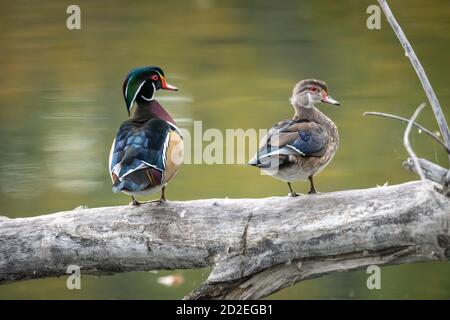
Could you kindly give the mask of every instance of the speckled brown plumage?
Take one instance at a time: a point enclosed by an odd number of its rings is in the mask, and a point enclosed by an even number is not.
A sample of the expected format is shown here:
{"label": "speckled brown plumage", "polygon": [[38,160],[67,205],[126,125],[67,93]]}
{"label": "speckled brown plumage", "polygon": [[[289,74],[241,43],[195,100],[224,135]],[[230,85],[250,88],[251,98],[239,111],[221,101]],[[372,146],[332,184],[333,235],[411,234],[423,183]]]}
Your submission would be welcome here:
{"label": "speckled brown plumage", "polygon": [[321,154],[317,154],[307,157],[293,155],[289,156],[289,161],[298,165],[305,169],[307,168],[315,173],[325,165],[329,163],[334,156],[339,145],[339,136],[337,127],[331,119],[315,107],[311,109],[302,109],[300,114],[295,114],[293,118],[294,121],[301,121],[302,119],[306,119],[313,123],[317,123],[319,126],[324,127],[327,134],[327,140],[326,147]]}
{"label": "speckled brown plumage", "polygon": [[314,106],[315,103],[322,102],[338,105],[340,104],[328,95],[328,87],[324,81],[312,79],[308,79],[299,82],[294,88],[290,101],[295,111],[293,119],[281,121],[270,129],[268,134],[262,141],[261,148],[255,157],[249,164],[258,167],[266,173],[278,179],[288,182],[292,195],[297,195],[293,192],[290,182],[309,179],[311,184],[310,194],[316,192],[313,182],[313,176],[325,168],[333,158],[339,145],[339,136],[337,127],[331,119]]}

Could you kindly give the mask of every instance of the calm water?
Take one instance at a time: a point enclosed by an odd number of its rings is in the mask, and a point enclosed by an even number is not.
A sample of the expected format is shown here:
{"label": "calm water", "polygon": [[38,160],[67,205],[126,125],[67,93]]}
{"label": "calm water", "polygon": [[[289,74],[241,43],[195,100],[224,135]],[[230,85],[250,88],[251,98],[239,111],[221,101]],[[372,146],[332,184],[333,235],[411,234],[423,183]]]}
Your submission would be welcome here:
{"label": "calm water", "polygon": [[[386,119],[361,117],[364,111],[381,111],[409,116],[425,98],[415,74],[392,31],[383,18],[381,31],[371,31],[366,28],[366,8],[375,1],[293,1],[226,1],[211,0],[169,1],[109,1],[75,1],[82,9],[82,31],[68,31],[65,26],[67,2],[57,1],[30,1],[17,0],[0,2],[0,216],[25,217],[74,208],[82,204],[92,207],[128,204],[128,197],[111,193],[107,164],[109,148],[118,126],[127,117],[120,87],[123,79],[131,67],[151,64],[163,67],[169,81],[181,89],[176,93],[160,94],[160,101],[178,120],[181,127],[191,130],[193,120],[203,120],[203,128],[267,128],[277,121],[290,117],[292,111],[287,99],[294,84],[302,78],[315,77],[328,81],[331,94],[343,104],[341,108],[320,106],[338,125],[341,137],[341,146],[333,162],[316,180],[317,188],[323,192],[405,182],[416,178],[400,167],[406,156],[402,143],[403,126]],[[382,268],[382,291],[368,291],[365,286],[367,276],[364,271],[339,274],[305,282],[277,293],[272,298],[302,299],[319,298],[450,298],[450,264],[429,263]],[[65,278],[29,281],[0,286],[0,298],[128,298],[151,299],[180,298],[204,280],[210,270],[178,271],[186,280],[179,287],[166,287],[157,283],[158,277],[174,273],[131,273],[112,276],[83,278],[81,292],[65,290]],[[450,64],[450,1],[392,1],[392,7],[426,69],[448,118],[450,114]],[[214,197],[262,197],[287,194],[285,184],[258,174],[256,170],[238,165],[185,165],[168,189],[168,198],[181,200]],[[445,155],[431,140],[416,133],[413,140],[416,153],[447,166]],[[431,111],[427,108],[420,117],[420,122],[435,131],[436,127]],[[307,184],[296,183],[297,191],[307,192]]]}

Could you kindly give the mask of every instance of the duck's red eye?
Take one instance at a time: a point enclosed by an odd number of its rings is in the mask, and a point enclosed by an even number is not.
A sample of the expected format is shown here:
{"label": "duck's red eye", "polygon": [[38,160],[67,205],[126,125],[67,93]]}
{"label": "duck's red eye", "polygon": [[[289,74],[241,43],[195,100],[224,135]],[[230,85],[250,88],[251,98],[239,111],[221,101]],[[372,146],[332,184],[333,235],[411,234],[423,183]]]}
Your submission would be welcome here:
{"label": "duck's red eye", "polygon": [[316,87],[312,87],[311,86],[310,91],[315,92],[317,92],[317,88]]}
{"label": "duck's red eye", "polygon": [[158,80],[158,74],[157,76],[156,74],[152,76],[151,79],[154,81]]}

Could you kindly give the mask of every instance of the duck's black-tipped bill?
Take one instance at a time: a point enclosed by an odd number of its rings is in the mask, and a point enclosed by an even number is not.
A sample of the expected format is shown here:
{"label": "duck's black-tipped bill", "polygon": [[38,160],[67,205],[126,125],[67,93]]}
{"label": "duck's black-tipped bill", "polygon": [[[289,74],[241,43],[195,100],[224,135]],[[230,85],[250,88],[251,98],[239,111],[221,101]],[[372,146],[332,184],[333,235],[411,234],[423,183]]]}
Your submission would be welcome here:
{"label": "duck's black-tipped bill", "polygon": [[174,86],[167,83],[166,79],[162,76],[161,77],[161,89],[166,90],[174,91],[178,91],[178,88]]}
{"label": "duck's black-tipped bill", "polygon": [[336,100],[330,96],[326,95],[325,95],[322,100],[322,102],[334,105],[336,106],[340,106],[340,103]]}

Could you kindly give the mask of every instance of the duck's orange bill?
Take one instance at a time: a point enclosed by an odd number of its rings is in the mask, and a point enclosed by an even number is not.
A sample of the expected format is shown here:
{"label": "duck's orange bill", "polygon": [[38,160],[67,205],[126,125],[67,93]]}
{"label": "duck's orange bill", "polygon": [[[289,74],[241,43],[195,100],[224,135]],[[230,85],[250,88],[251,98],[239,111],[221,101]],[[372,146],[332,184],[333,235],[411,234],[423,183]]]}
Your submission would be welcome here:
{"label": "duck's orange bill", "polygon": [[178,91],[178,88],[174,86],[167,83],[166,79],[162,76],[160,76],[161,80],[161,89],[174,91]]}

